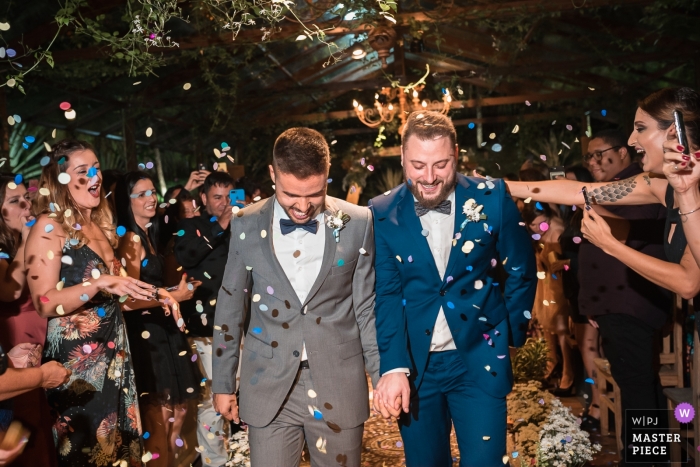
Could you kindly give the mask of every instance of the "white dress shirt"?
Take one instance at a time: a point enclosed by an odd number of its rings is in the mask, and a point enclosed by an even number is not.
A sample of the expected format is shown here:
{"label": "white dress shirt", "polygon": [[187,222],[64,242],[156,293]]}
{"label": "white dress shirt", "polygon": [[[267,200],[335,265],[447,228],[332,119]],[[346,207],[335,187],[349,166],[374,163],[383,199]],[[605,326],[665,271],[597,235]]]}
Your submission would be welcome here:
{"label": "white dress shirt", "polygon": [[[449,215],[432,210],[419,218],[423,229],[428,233],[427,238],[428,244],[441,279],[443,279],[448,263],[452,245],[455,217],[455,192],[453,191],[447,198],[451,203],[451,210]],[[437,352],[457,349],[444,314],[442,306],[439,311],[433,331],[430,347],[430,352]],[[400,372],[409,373],[409,368],[397,368],[383,373],[387,374]]]}
{"label": "white dress shirt", "polygon": [[[304,303],[322,267],[325,245],[325,239],[324,224],[325,215],[322,211],[316,218],[319,224],[316,234],[311,233],[303,229],[297,229],[285,235],[281,234],[280,219],[288,219],[290,218],[275,198],[272,231],[274,252],[291,285],[295,291],[301,303]],[[305,344],[303,344],[301,361],[307,360]]]}

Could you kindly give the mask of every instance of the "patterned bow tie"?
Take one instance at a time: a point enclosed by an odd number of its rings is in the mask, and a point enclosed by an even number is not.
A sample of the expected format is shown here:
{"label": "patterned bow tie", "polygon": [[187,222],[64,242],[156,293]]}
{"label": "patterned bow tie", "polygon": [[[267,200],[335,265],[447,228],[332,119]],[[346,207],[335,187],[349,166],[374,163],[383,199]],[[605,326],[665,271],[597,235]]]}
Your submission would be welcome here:
{"label": "patterned bow tie", "polygon": [[426,214],[431,210],[433,210],[443,214],[449,215],[451,212],[451,200],[444,200],[436,206],[432,208],[425,207],[418,202],[415,202],[414,205],[417,216],[420,217]]}
{"label": "patterned bow tie", "polygon": [[309,232],[313,234],[316,234],[318,230],[318,220],[314,219],[302,224],[296,223],[290,219],[280,219],[280,227],[282,235],[286,235],[295,230],[300,228]]}

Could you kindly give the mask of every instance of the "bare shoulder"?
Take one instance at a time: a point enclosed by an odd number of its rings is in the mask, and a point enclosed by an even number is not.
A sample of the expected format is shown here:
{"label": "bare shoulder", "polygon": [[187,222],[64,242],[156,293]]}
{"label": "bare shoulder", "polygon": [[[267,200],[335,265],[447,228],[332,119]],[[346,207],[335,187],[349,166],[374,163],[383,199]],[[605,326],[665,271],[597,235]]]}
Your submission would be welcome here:
{"label": "bare shoulder", "polygon": [[51,218],[46,214],[42,214],[36,218],[35,222],[30,231],[30,239],[41,238],[45,240],[50,240],[65,239],[66,235],[60,223],[58,223],[55,219]]}

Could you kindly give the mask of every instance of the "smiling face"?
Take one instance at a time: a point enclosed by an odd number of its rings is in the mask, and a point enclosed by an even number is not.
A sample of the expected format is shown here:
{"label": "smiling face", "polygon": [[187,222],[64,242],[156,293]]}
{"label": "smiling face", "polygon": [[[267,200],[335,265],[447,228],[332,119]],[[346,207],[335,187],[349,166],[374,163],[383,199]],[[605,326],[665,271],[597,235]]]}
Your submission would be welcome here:
{"label": "smiling face", "polygon": [[138,221],[139,218],[144,219],[150,219],[155,216],[157,205],[157,197],[154,185],[150,179],[142,179],[137,181],[130,194],[131,207],[134,218]]}
{"label": "smiling face", "polygon": [[101,194],[100,189],[102,178],[101,179],[100,165],[94,152],[89,150],[81,150],[72,152],[66,164],[66,171],[70,176],[71,179],[67,186],[71,196],[79,208],[86,209],[93,209],[99,207]]}
{"label": "smiling face", "polygon": [[404,175],[410,190],[421,205],[430,208],[435,207],[449,196],[456,184],[456,164],[458,152],[457,146],[452,144],[449,137],[444,136],[429,140],[422,140],[415,136],[410,136],[402,147],[402,163]]}
{"label": "smiling face", "polygon": [[227,185],[213,185],[206,193],[202,193],[201,196],[202,202],[205,206],[207,213],[212,216],[221,217],[225,209],[230,208],[230,202],[229,193],[233,186],[229,184]]}
{"label": "smiling face", "polygon": [[644,171],[658,173],[663,173],[663,144],[666,139],[666,130],[662,130],[658,128],[658,122],[640,108],[638,108],[636,112],[633,132],[629,138],[628,144],[634,147],[638,154],[643,154],[642,162]]}
{"label": "smiling face", "polygon": [[6,185],[4,200],[2,206],[2,215],[4,223],[13,231],[16,233],[20,232],[25,221],[23,219],[31,216],[30,209],[31,204],[28,193],[23,184],[18,184],[15,189],[11,189]]}
{"label": "smiling face", "polygon": [[304,223],[316,217],[325,207],[325,201],[327,186],[328,174],[320,174],[312,175],[304,179],[300,179],[292,174],[285,173],[278,169],[276,172],[272,165],[269,166],[271,179],[275,185],[275,194],[277,201],[287,214],[292,221],[299,224]]}
{"label": "smiling face", "polygon": [[592,138],[588,145],[588,154],[594,154],[598,152],[602,155],[599,161],[593,156],[588,162],[588,168],[596,182],[601,182],[610,181],[619,173],[629,165],[630,158],[626,148],[622,148],[614,149],[614,146],[601,138]]}

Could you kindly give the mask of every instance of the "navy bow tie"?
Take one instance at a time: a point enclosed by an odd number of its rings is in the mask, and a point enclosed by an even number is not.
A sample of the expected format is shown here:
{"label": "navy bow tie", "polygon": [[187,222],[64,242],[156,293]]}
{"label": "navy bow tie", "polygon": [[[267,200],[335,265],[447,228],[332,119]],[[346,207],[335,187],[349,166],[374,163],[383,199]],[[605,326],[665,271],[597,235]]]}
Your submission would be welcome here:
{"label": "navy bow tie", "polygon": [[290,219],[280,219],[280,227],[282,235],[286,235],[295,230],[300,228],[309,232],[316,235],[318,228],[318,220],[314,219],[302,224],[296,223]]}
{"label": "navy bow tie", "polygon": [[431,210],[433,210],[443,214],[449,215],[451,212],[451,200],[444,200],[433,208],[428,208],[420,204],[419,202],[415,202],[414,205],[417,216],[420,217],[426,214]]}

